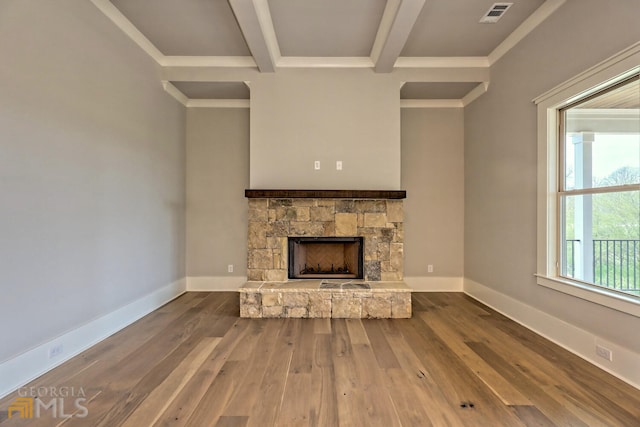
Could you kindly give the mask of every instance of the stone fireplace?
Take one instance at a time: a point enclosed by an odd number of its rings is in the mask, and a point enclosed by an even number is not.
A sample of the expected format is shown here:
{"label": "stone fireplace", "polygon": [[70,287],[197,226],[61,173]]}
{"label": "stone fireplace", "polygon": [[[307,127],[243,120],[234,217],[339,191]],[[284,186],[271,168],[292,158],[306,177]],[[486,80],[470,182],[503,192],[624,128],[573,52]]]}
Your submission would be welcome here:
{"label": "stone fireplace", "polygon": [[257,281],[282,282],[288,280],[288,237],[362,237],[364,241],[364,279],[370,281],[403,281],[403,243],[404,239],[403,218],[403,203],[401,199],[360,199],[287,197],[289,198],[248,198],[248,280]]}
{"label": "stone fireplace", "polygon": [[248,198],[248,284],[241,289],[241,317],[410,317],[411,307],[410,289],[403,282],[403,205],[404,191],[324,191],[282,190],[246,190],[245,194]]}

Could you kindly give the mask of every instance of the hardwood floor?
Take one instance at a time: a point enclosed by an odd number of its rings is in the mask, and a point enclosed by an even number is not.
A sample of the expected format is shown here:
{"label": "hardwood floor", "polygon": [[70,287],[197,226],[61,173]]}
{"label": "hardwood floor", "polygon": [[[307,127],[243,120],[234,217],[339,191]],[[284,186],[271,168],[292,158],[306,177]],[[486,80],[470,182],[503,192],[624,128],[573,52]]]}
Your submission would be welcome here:
{"label": "hardwood floor", "polygon": [[[7,418],[7,408],[19,395],[13,394],[0,401],[0,427],[11,426],[339,426],[640,426],[640,391],[628,385],[460,293],[414,293],[413,319],[358,320],[332,319],[239,319],[238,293],[188,293],[170,303],[34,381],[26,387],[75,387],[85,394],[86,417],[54,418],[50,409],[31,419]],[[66,415],[73,413],[73,404],[65,398]]]}

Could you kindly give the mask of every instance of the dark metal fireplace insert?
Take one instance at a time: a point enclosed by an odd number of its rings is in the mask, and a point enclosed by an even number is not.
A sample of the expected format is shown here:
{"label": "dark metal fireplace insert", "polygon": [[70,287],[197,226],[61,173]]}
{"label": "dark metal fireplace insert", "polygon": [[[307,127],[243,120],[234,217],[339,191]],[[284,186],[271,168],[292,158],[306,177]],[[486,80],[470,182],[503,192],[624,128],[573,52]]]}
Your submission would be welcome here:
{"label": "dark metal fireplace insert", "polygon": [[364,275],[363,255],[364,251],[364,237],[288,237],[288,279],[297,279],[333,278],[362,279]]}

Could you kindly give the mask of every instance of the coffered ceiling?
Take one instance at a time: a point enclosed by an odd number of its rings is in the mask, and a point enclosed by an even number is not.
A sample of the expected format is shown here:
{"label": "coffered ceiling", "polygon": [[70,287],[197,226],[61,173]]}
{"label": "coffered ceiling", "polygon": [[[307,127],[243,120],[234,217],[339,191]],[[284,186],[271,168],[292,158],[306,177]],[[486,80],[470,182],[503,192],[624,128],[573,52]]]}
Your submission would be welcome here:
{"label": "coffered ceiling", "polygon": [[488,85],[488,68],[559,7],[565,0],[509,0],[513,3],[496,24],[483,24],[478,22],[495,2],[491,0],[90,0],[108,17],[163,67],[166,89],[188,106],[191,100],[247,100],[250,92],[244,83],[255,73],[276,73],[283,68],[369,68],[376,73],[398,73],[404,84],[400,97],[414,103],[418,100],[448,100],[469,101],[485,91]]}

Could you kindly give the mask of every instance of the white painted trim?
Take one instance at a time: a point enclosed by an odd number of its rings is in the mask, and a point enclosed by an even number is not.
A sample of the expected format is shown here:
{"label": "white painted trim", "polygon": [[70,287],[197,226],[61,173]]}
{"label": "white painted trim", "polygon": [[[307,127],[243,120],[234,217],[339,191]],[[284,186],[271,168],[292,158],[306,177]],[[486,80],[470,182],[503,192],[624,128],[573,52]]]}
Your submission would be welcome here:
{"label": "white painted trim", "polygon": [[413,291],[418,292],[461,292],[463,289],[463,277],[442,277],[420,276],[407,277],[405,276],[403,280]]}
{"label": "white painted trim", "polygon": [[488,57],[399,57],[395,64],[395,69],[408,68],[489,68],[490,64]]}
{"label": "white painted trim", "polygon": [[488,58],[491,65],[495,63],[529,34],[539,25],[558,9],[567,0],[546,0],[541,6],[524,21],[502,42],[489,54]]}
{"label": "white painted trim", "polygon": [[165,66],[199,67],[210,67],[233,68],[256,68],[257,66],[252,56],[164,56],[159,61],[160,65]]}
{"label": "white painted trim", "polygon": [[[186,288],[186,279],[181,279],[170,284],[103,316],[93,320],[79,327],[0,364],[0,398],[3,397],[101,341],[117,332],[184,293]],[[49,360],[48,352],[50,348],[57,345],[63,345],[63,353]]]}
{"label": "white painted trim", "polygon": [[190,108],[250,108],[250,99],[188,99],[186,106]]}
{"label": "white painted trim", "polygon": [[[592,290],[587,290],[579,283],[559,278],[558,227],[557,189],[559,144],[557,130],[557,110],[579,98],[584,97],[640,71],[640,41],[548,91],[533,100],[537,105],[537,226],[537,284],[626,313],[636,315],[637,309],[625,300],[629,298],[623,295],[616,297],[610,292],[606,298]],[[609,303],[615,298],[619,298],[621,303]]]}
{"label": "white painted trim", "polygon": [[274,64],[280,59],[281,53],[274,28],[269,6],[267,0],[254,0],[254,5],[258,19],[265,42]]}
{"label": "white painted trim", "polygon": [[261,72],[271,72],[275,71],[275,64],[279,56],[279,49],[275,40],[275,33],[271,19],[268,5],[266,0],[228,0],[241,31],[255,61],[258,67]]}
{"label": "white painted trim", "polygon": [[178,89],[169,81],[163,80],[162,83],[164,90],[184,106],[187,106],[189,99]]}
{"label": "white painted trim", "polygon": [[390,23],[383,14],[383,22],[390,24],[387,28],[383,28],[378,32],[373,47],[380,46],[375,59],[375,72],[388,73],[392,71],[397,60],[425,3],[425,0],[404,0],[393,4],[395,10],[389,8],[385,8],[384,15],[390,14],[394,16]]}
{"label": "white painted trim", "polygon": [[187,283],[186,290],[190,292],[204,291],[208,292],[215,291],[236,291],[247,282],[247,277],[243,276],[200,276],[196,277],[192,276],[186,279]]}
{"label": "white painted trim", "polygon": [[464,108],[463,101],[458,99],[401,99],[400,104],[400,108]]}
{"label": "white painted trim", "polygon": [[282,68],[372,68],[374,65],[370,57],[301,57],[283,56],[277,62],[277,67]]}
{"label": "white painted trim", "polygon": [[371,51],[370,56],[373,63],[377,62],[386,40],[387,39],[393,25],[395,17],[400,6],[401,0],[388,0],[385,5],[385,9],[382,16]]}
{"label": "white painted trim", "polygon": [[[604,339],[515,299],[465,277],[464,282],[464,292],[468,295],[542,336],[635,387],[640,389],[640,354],[610,342]],[[613,350],[614,355],[612,362],[595,355],[595,347],[598,344]]]}
{"label": "white painted trim", "polygon": [[604,288],[599,288],[595,286],[581,283],[574,281],[562,279],[561,277],[549,277],[541,275],[536,275],[537,283],[542,286],[598,304],[636,317],[640,317],[640,299],[618,292],[608,290]]}
{"label": "white painted trim", "polygon": [[169,66],[160,68],[160,80],[187,82],[237,82],[237,83],[254,80],[260,76],[260,71],[255,67],[224,67],[202,66],[195,67],[181,66]]}
{"label": "white painted trim", "polygon": [[[623,80],[626,75],[632,76],[640,68],[638,64],[640,52],[640,41],[624,49],[590,68],[533,99],[534,104],[540,104],[546,102],[550,103],[549,107],[554,106],[561,101],[565,104],[571,103],[576,99],[587,95],[591,92],[595,92],[609,85],[611,79]],[[602,78],[598,76],[606,71],[609,78]],[[571,89],[573,93],[571,98],[564,100],[564,98],[571,96],[568,91]]]}
{"label": "white painted trim", "polygon": [[482,95],[487,92],[489,86],[489,82],[482,82],[469,92],[462,98],[462,103],[465,107],[474,101]]}
{"label": "white painted trim", "polygon": [[119,28],[140,47],[159,64],[162,64],[164,56],[126,17],[108,0],[91,0],[92,3]]}
{"label": "white painted trim", "polygon": [[162,83],[164,90],[177,100],[179,102],[186,107],[193,108],[250,108],[250,100],[246,99],[191,99],[187,97],[169,81],[163,80]]}

